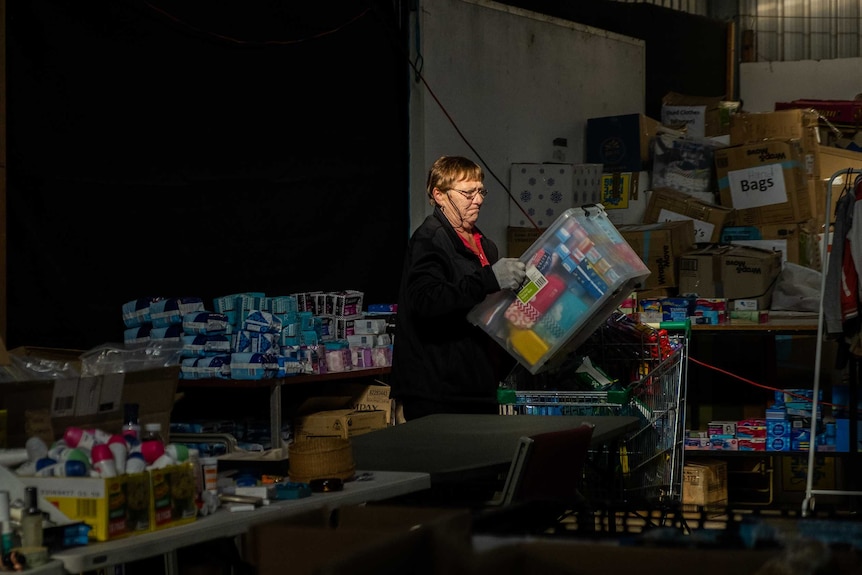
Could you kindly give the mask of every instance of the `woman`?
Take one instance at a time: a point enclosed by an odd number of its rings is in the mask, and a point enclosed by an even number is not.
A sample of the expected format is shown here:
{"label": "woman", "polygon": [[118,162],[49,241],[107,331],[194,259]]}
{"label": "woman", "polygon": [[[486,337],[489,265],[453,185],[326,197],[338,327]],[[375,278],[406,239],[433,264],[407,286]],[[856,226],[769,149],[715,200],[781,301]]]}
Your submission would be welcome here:
{"label": "woman", "polygon": [[517,289],[525,277],[525,265],[516,258],[498,258],[498,248],[475,225],[487,194],[483,185],[484,173],[481,167],[465,157],[444,156],[436,161],[429,171],[426,188],[427,197],[434,210],[414,232],[408,243],[400,288],[390,384],[407,420],[435,413],[497,413],[496,390],[500,379],[516,363],[499,345],[482,330],[466,321],[466,314],[489,294],[505,289]]}

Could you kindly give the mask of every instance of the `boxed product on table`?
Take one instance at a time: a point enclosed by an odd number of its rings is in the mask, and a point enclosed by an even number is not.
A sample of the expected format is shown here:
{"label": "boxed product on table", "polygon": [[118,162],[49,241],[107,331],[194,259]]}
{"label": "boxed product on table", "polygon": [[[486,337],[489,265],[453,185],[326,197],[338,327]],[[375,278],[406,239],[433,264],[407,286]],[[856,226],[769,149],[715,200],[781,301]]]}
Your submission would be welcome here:
{"label": "boxed product on table", "polygon": [[89,537],[102,542],[192,522],[196,519],[197,509],[195,502],[195,480],[194,469],[191,463],[184,463],[155,470],[106,478],[82,477],[48,477],[20,476],[21,481],[26,485],[37,487],[39,494],[55,506],[71,520],[86,522],[91,528]]}
{"label": "boxed product on table", "polygon": [[489,296],[467,314],[468,320],[488,333],[529,371],[535,373],[564,346],[577,346],[605,321],[606,317],[641,284],[650,272],[641,259],[612,224],[601,205],[569,209],[556,220],[519,259],[527,265],[527,276],[519,291],[503,290]]}
{"label": "boxed product on table", "polygon": [[150,509],[152,494],[148,472],[144,472],[108,478],[72,477],[19,477],[25,485],[36,487],[41,496],[55,506],[71,520],[85,522],[91,527],[89,538],[101,541],[106,541],[151,531],[152,527]]}
{"label": "boxed product on table", "polygon": [[345,438],[370,432],[379,429],[385,428],[391,420],[389,413],[389,404],[386,405],[387,409],[361,410],[353,407],[353,396],[349,395],[342,396],[320,396],[307,399],[299,408],[294,428],[294,438],[319,437],[338,437]]}
{"label": "boxed product on table", "polygon": [[195,521],[197,515],[196,496],[196,477],[193,463],[182,463],[148,471],[150,481],[151,497],[149,505],[150,525],[152,530],[158,530],[188,523]]}

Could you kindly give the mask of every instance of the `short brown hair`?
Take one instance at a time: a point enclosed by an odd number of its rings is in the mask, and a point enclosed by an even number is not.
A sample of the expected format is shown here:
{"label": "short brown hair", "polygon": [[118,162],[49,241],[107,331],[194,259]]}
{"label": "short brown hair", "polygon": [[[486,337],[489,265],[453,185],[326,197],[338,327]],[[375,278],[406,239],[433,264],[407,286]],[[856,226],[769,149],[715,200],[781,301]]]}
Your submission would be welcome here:
{"label": "short brown hair", "polygon": [[474,181],[484,181],[484,173],[482,168],[470,159],[459,156],[442,156],[435,161],[429,171],[426,186],[426,193],[431,205],[435,205],[433,194],[435,188],[443,190],[450,189],[455,182],[467,180]]}

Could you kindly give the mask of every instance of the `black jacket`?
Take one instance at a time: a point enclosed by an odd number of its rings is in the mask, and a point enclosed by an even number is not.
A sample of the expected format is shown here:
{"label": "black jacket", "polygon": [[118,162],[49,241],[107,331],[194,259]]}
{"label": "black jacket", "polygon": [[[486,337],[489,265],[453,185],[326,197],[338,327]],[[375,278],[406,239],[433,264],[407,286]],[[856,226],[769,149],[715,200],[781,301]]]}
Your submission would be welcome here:
{"label": "black jacket", "polygon": [[[401,279],[390,382],[394,398],[403,402],[408,420],[435,412],[462,413],[496,413],[496,389],[501,376],[515,363],[498,344],[480,328],[468,322],[466,314],[488,295],[499,291],[500,287],[490,266],[482,266],[478,257],[467,248],[438,207],[417,229],[409,240]],[[482,246],[489,262],[493,265],[499,258],[498,249],[492,241],[483,236]]]}

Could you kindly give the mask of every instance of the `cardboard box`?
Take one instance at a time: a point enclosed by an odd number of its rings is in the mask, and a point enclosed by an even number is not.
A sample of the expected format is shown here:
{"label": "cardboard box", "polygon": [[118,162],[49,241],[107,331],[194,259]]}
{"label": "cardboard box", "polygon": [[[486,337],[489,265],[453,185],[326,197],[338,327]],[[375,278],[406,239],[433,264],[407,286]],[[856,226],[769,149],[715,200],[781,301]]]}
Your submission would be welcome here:
{"label": "cardboard box", "polygon": [[733,146],[759,143],[765,140],[799,141],[802,150],[801,165],[806,179],[821,179],[820,141],[818,129],[818,113],[812,109],[793,109],[770,112],[754,113],[739,113],[731,116],[730,143]]}
{"label": "cardboard box", "polygon": [[510,172],[510,185],[511,195],[509,209],[509,226],[528,227],[535,226],[543,228],[548,226],[567,209],[574,207],[573,172],[573,164],[512,164]]}
{"label": "cardboard box", "polygon": [[518,227],[507,227],[507,257],[519,258],[525,251],[529,249],[538,238],[545,232],[546,228]]}
{"label": "cardboard box", "polygon": [[637,224],[643,223],[644,214],[648,203],[650,184],[649,172],[644,171],[640,172],[618,172],[603,174],[601,180],[601,203],[607,211],[608,218],[614,225]]}
{"label": "cardboard box", "polygon": [[[807,453],[806,455],[786,455],[781,458],[781,491],[786,492],[805,492],[807,484],[807,474],[809,469]],[[838,477],[836,473],[836,457],[816,455],[814,460],[813,481],[812,488],[827,490],[836,489]]]}
{"label": "cardboard box", "polygon": [[724,102],[722,97],[706,97],[687,95],[669,91],[662,99],[662,124],[676,128],[681,125],[685,126],[686,135],[702,138],[728,134],[732,112],[738,107],[738,103],[730,102]]}
{"label": "cardboard box", "polygon": [[391,388],[383,382],[376,381],[370,384],[356,383],[337,383],[327,386],[327,390],[338,396],[348,396],[349,398],[345,406],[357,411],[383,411],[386,415],[386,423],[391,425],[391,418],[393,410],[392,401],[390,396]]}
{"label": "cardboard box", "polygon": [[586,136],[586,162],[602,164],[605,172],[638,172],[649,169],[650,147],[652,140],[662,127],[661,123],[642,114],[630,114],[587,119]]}
{"label": "cardboard box", "polygon": [[715,155],[721,205],[735,209],[734,221],[735,225],[755,225],[769,223],[800,223],[812,218],[812,204],[807,183],[801,161],[802,156],[798,141],[766,140],[755,144],[748,144],[716,150]]}
{"label": "cardboard box", "polygon": [[37,487],[39,494],[55,506],[71,520],[85,522],[91,527],[89,537],[98,541],[106,541],[151,531],[152,527],[151,509],[152,491],[149,474],[145,472],[111,478],[69,477],[19,477],[25,485]]}
{"label": "cardboard box", "polygon": [[789,262],[802,265],[801,248],[804,242],[803,236],[810,233],[802,224],[764,224],[757,226],[726,226],[722,233],[721,242],[737,245],[743,245],[781,252],[782,256],[782,263]]}
{"label": "cardboard box", "polygon": [[149,508],[151,530],[158,530],[194,522],[197,516],[196,495],[196,481],[194,463],[183,463],[149,471],[151,496]]}
{"label": "cardboard box", "polygon": [[683,471],[683,491],[682,504],[689,505],[709,506],[718,505],[726,505],[728,498],[727,473],[727,462],[719,460],[696,458],[685,463]]}
{"label": "cardboard box", "polygon": [[299,414],[295,423],[294,436],[298,438],[313,437],[336,437],[347,438],[387,427],[387,417],[386,412],[381,410],[371,411],[358,411],[350,407],[344,407],[352,402],[352,396],[322,396],[307,399],[299,408]]}
{"label": "cardboard box", "polygon": [[242,538],[243,555],[260,575],[283,573],[287,565],[291,574],[302,575],[317,573],[414,573],[421,563],[421,572],[431,575],[463,572],[464,562],[471,552],[471,516],[467,510],[378,505],[344,506],[334,510],[327,508],[255,526]]}
{"label": "cardboard box", "polygon": [[711,242],[719,242],[723,227],[732,221],[734,209],[707,202],[689,194],[666,188],[655,188],[652,193],[644,217],[644,223],[654,223],[689,219],[694,221],[694,243]]}
{"label": "cardboard box", "polygon": [[[10,447],[23,447],[27,438],[36,435],[50,445],[70,426],[96,427],[112,433],[119,432],[123,423],[123,404],[138,403],[141,424],[160,422],[163,430],[168,430],[179,376],[179,366],[162,367],[85,377],[79,377],[82,351],[50,348],[26,347],[17,348],[8,353],[0,340],[0,408],[7,409],[7,442]],[[21,366],[27,361],[36,362],[51,361],[57,368],[52,375],[40,378]]]}
{"label": "cardboard box", "polygon": [[[842,139],[853,138],[862,125],[862,101],[856,100],[828,100],[799,99],[788,102],[775,102],[775,110],[784,110],[801,108],[815,110],[818,115],[818,123],[821,135],[821,141],[825,143],[837,142]],[[831,173],[824,170],[821,176],[827,176]],[[835,134],[836,128],[840,134]]]}
{"label": "cardboard box", "polygon": [[739,302],[745,300],[756,300],[758,309],[769,309],[774,284],[781,270],[781,255],[777,252],[746,246],[712,244],[698,248],[680,256],[679,261],[679,292],[685,294],[696,294],[701,297],[710,298],[725,298],[731,301],[731,310],[739,308]]}
{"label": "cardboard box", "polygon": [[287,477],[289,473],[289,451],[287,447],[280,447],[259,452],[243,451],[234,451],[218,456],[218,472],[222,473],[231,470],[240,470],[251,473],[256,476],[269,475],[283,477]]}
{"label": "cardboard box", "polygon": [[846,185],[852,185],[858,173],[845,174],[849,170],[862,171],[862,153],[854,151],[820,145],[819,149],[821,168],[821,178],[817,180],[809,180],[809,187],[811,195],[813,220],[821,226],[826,219],[826,188],[830,180],[835,176],[828,211],[830,221],[834,220],[835,208],[842,191]]}
{"label": "cardboard box", "polygon": [[845,171],[849,169],[862,170],[862,153],[855,151],[820,145],[818,147],[820,159],[821,170],[821,179],[828,179],[838,172]]}
{"label": "cardboard box", "polygon": [[643,289],[674,287],[678,285],[679,276],[677,261],[680,255],[689,251],[694,244],[694,223],[690,220],[680,220],[650,224],[624,225],[619,227],[619,232],[647,266],[651,272],[644,282]]}
{"label": "cardboard box", "polygon": [[600,163],[573,164],[573,198],[575,207],[584,205],[593,204],[601,202],[601,182],[603,171],[603,165]]}

